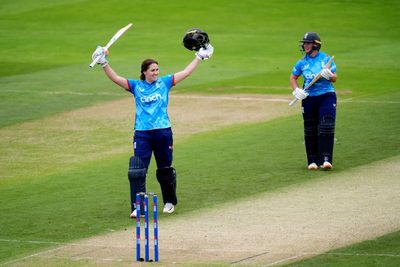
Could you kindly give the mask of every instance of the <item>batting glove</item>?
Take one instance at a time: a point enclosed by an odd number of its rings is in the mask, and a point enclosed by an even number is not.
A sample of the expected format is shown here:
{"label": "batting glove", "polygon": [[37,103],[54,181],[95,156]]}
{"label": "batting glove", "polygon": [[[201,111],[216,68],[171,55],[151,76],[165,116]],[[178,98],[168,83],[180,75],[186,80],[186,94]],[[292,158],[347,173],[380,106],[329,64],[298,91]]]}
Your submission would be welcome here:
{"label": "batting glove", "polygon": [[329,79],[335,75],[329,70],[331,69],[325,68],[321,71],[321,76],[326,79],[329,80],[331,80]]}
{"label": "batting glove", "polygon": [[295,98],[299,100],[303,100],[304,99],[309,95],[305,90],[299,88],[295,88],[297,89],[294,89],[292,93]]}
{"label": "batting glove", "polygon": [[106,58],[108,55],[108,51],[103,48],[105,47],[97,46],[97,47],[93,54],[92,55],[92,60],[94,60],[98,57],[100,56],[99,61],[98,59],[97,64],[99,64],[103,67],[104,67],[109,64]]}
{"label": "batting glove", "polygon": [[205,48],[202,47],[196,54],[195,54],[198,59],[202,60],[206,60],[210,58],[213,54],[214,50],[213,46],[210,43],[206,44]]}

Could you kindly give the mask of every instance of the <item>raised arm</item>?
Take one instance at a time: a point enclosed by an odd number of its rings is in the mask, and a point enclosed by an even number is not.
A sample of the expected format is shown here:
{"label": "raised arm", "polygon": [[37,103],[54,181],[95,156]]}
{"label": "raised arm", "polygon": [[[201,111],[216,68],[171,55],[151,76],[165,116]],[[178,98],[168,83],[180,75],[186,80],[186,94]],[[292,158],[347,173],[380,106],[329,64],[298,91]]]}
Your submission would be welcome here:
{"label": "raised arm", "polygon": [[175,85],[177,84],[192,74],[192,73],[197,67],[202,60],[204,60],[208,59],[212,56],[214,49],[212,45],[211,44],[207,44],[206,48],[202,48],[196,53],[196,57],[187,65],[185,69],[174,74],[174,79]]}
{"label": "raised arm", "polygon": [[174,74],[174,79],[175,85],[177,84],[192,74],[192,73],[197,67],[201,61],[201,59],[198,59],[196,56],[189,65],[187,65],[185,69]]}
{"label": "raised arm", "polygon": [[129,90],[128,82],[126,78],[123,77],[118,75],[111,67],[109,64],[105,64],[107,65],[103,66],[103,69],[108,78],[118,85],[126,90]]}
{"label": "raised arm", "polygon": [[129,90],[129,87],[127,79],[118,75],[111,67],[108,62],[106,58],[106,55],[108,55],[108,52],[104,47],[98,46],[94,53],[92,55],[92,59],[99,57],[97,64],[101,65],[107,77],[115,83],[120,86],[126,90]]}

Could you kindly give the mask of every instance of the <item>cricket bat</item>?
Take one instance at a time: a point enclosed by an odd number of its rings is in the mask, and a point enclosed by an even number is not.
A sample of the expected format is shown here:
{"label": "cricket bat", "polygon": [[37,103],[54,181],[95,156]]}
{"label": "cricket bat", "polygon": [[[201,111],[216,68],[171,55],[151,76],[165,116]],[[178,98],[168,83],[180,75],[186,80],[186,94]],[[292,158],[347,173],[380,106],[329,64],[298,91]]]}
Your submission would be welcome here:
{"label": "cricket bat", "polygon": [[[104,48],[107,50],[125,33],[132,25],[132,23],[129,23],[128,25],[118,30],[114,35],[109,41]],[[89,66],[90,67],[92,68],[97,63],[101,56],[99,56],[95,58]]]}

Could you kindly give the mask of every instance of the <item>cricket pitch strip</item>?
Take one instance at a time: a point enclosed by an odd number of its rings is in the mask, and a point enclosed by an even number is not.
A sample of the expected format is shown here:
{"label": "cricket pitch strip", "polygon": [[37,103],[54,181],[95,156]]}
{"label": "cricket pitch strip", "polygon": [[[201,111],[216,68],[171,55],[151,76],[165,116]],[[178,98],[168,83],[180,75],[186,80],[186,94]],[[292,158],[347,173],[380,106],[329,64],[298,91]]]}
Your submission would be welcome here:
{"label": "cricket pitch strip", "polygon": [[[163,219],[159,226],[159,245],[160,261],[157,266],[204,266],[208,265],[219,266],[239,265],[254,266],[274,266],[325,253],[330,250],[377,237],[400,229],[400,181],[397,175],[400,171],[399,156],[332,175],[324,179],[314,180],[299,186],[287,187],[275,192],[255,195],[238,201],[219,205],[212,209],[203,210]],[[61,244],[51,249],[10,262],[7,266],[139,266],[147,263],[135,263],[135,224],[132,220],[132,226],[127,229],[66,244]],[[182,96],[172,97],[171,116],[175,131],[186,128],[189,124],[193,124],[192,128],[180,133],[183,136],[203,130],[201,118],[194,119],[179,117],[189,113],[184,107],[193,111],[193,102]],[[287,110],[287,101],[277,101],[270,105],[271,113]],[[204,105],[204,109],[210,109],[214,101],[224,101],[212,98],[196,99],[196,103]],[[218,126],[218,120],[225,121],[224,112],[219,112],[217,122],[213,125]],[[238,106],[226,107],[226,114]],[[257,118],[261,120],[274,118],[278,115],[267,118]],[[249,111],[254,103],[249,101]],[[208,119],[205,111],[202,116]]]}

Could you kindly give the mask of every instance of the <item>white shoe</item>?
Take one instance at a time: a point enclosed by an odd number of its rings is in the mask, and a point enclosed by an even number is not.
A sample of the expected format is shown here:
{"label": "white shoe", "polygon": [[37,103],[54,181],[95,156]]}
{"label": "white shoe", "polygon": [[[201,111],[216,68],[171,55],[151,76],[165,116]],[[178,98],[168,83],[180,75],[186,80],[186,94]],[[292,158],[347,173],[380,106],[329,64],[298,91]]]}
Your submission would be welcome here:
{"label": "white shoe", "polygon": [[317,170],[318,168],[317,164],[316,163],[312,163],[308,165],[308,170]]}
{"label": "white shoe", "polygon": [[[136,218],[137,211],[136,210],[136,209],[130,214],[130,218]],[[141,215],[141,217],[144,217],[144,215]]]}
{"label": "white shoe", "polygon": [[174,205],[171,203],[166,203],[163,210],[163,213],[173,213],[174,211]]}
{"label": "white shoe", "polygon": [[130,218],[136,218],[136,213],[137,215],[136,209],[133,211],[132,212],[130,215]]}
{"label": "white shoe", "polygon": [[332,169],[333,167],[331,163],[327,161],[325,161],[322,166],[323,169],[328,170]]}

